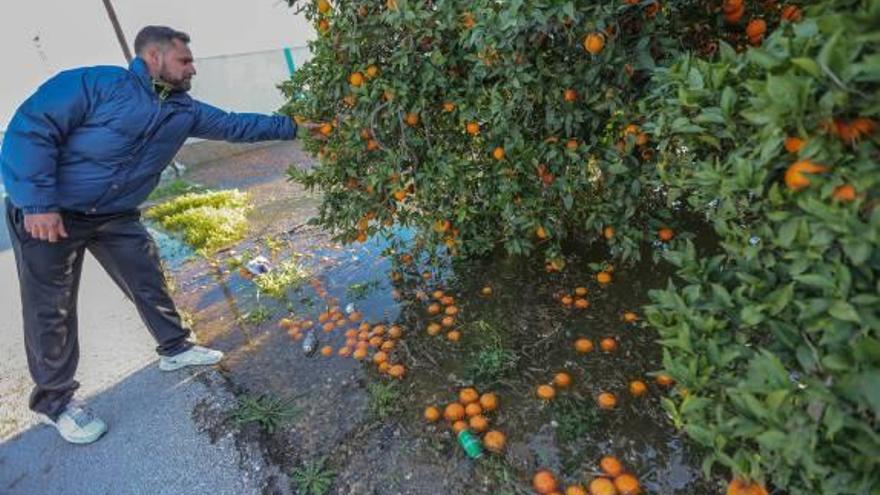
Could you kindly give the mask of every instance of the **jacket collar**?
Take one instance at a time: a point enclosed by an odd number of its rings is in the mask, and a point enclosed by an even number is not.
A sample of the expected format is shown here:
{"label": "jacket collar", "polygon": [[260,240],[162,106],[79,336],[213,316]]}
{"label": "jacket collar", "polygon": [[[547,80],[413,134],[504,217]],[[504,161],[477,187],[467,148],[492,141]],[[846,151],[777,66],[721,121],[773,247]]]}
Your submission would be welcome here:
{"label": "jacket collar", "polygon": [[[134,57],[129,65],[129,71],[134,74],[146,89],[152,94],[156,94],[156,91],[153,85],[153,80],[146,63],[141,57]],[[171,92],[168,96],[167,101],[173,100],[182,103],[189,103],[190,98],[187,92]]]}
{"label": "jacket collar", "polygon": [[129,71],[130,71],[141,79],[147,87],[151,87],[151,78],[148,67],[143,59],[139,57],[134,57],[129,65]]}

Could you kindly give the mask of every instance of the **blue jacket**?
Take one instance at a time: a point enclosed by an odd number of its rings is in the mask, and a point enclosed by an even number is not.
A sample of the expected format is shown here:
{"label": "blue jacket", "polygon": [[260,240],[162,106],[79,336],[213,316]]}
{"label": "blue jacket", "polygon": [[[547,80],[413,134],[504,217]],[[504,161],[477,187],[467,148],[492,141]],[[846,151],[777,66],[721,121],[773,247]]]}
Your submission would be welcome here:
{"label": "blue jacket", "polygon": [[229,113],[195,100],[183,92],[170,93],[163,101],[156,92],[144,61],[136,57],[127,70],[121,67],[103,66],[75,69],[62,72],[50,79],[22,104],[9,124],[0,153],[0,167],[7,192],[12,202],[27,213],[71,210],[86,213],[113,213],[138,208],[158,183],[162,171],[170,162],[188,137],[243,142],[266,140],[294,139],[297,127],[288,117],[243,113]]}

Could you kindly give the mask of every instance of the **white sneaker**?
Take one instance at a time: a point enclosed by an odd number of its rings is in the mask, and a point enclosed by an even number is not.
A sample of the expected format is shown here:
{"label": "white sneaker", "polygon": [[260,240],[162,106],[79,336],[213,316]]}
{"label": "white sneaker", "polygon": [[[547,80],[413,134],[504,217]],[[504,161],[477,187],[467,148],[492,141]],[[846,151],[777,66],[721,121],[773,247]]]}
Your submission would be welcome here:
{"label": "white sneaker", "polygon": [[200,366],[217,364],[224,356],[223,352],[196,345],[187,350],[174,356],[161,356],[159,363],[159,368],[163,371],[173,371],[188,366]]}
{"label": "white sneaker", "polygon": [[42,419],[44,423],[55,427],[62,438],[68,442],[75,444],[89,444],[98,440],[108,429],[107,425],[100,419],[94,416],[92,412],[82,404],[75,401],[71,401],[59,416],[56,421],[52,421],[48,416],[43,416]]}

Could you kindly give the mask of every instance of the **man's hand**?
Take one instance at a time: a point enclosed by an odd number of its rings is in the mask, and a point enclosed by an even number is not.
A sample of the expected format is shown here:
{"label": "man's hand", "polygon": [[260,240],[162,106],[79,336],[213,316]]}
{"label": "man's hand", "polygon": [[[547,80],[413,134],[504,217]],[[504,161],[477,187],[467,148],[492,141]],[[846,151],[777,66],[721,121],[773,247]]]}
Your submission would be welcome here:
{"label": "man's hand", "polygon": [[306,122],[308,121],[297,124],[300,129],[304,129],[308,131],[309,135],[313,138],[321,140],[326,140],[327,136],[322,130],[326,124],[310,122]]}
{"label": "man's hand", "polygon": [[56,242],[61,238],[68,238],[60,213],[54,212],[49,213],[35,214],[24,214],[24,228],[34,238],[52,243]]}

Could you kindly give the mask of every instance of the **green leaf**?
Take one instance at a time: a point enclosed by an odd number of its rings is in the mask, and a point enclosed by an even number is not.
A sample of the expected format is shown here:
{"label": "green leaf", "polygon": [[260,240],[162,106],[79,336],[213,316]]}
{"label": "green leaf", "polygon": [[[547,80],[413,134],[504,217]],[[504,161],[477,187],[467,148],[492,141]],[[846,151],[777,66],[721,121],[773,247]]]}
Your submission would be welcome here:
{"label": "green leaf", "polygon": [[691,423],[686,425],[684,429],[687,434],[697,443],[706,447],[713,447],[714,443],[714,436],[710,430],[696,424]]}
{"label": "green leaf", "polygon": [[854,264],[859,265],[865,263],[871,255],[872,249],[871,243],[858,239],[853,239],[852,238],[845,240],[841,243],[844,251],[846,254]]}
{"label": "green leaf", "polygon": [[780,450],[784,448],[787,442],[787,437],[783,432],[776,430],[768,430],[756,437],[756,441],[763,447],[772,450]]}
{"label": "green leaf", "polygon": [[802,58],[792,58],[791,61],[794,65],[817,78],[818,79],[822,79],[822,73],[820,68],[818,64],[813,60],[809,58]]}
{"label": "green leaf", "polygon": [[856,323],[862,322],[856,310],[852,305],[845,301],[837,300],[832,303],[828,311],[830,315],[837,319],[845,321],[850,321]]}
{"label": "green leaf", "polygon": [[753,304],[743,308],[740,315],[742,322],[745,326],[752,326],[756,325],[760,323],[764,320],[764,316],[762,313],[762,307],[758,305]]}

